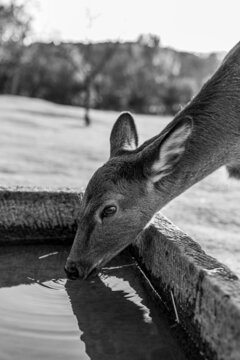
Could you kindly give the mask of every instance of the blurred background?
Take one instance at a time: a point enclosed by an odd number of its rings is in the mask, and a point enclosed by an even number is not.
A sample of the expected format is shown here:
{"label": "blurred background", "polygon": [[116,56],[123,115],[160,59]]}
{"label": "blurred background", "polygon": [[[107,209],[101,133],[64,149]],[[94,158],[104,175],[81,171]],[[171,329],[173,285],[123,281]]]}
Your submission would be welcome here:
{"label": "blurred background", "polygon": [[[211,45],[205,28],[205,43],[197,45],[198,40],[194,35],[196,24],[189,21],[187,17],[179,19],[177,25],[174,14],[177,9],[172,8],[164,2],[152,0],[142,5],[134,1],[130,9],[127,0],[115,5],[109,0],[102,1],[50,0],[39,0],[34,2],[3,2],[0,11],[0,42],[1,46],[0,61],[0,92],[10,94],[39,98],[66,105],[75,105],[90,108],[119,111],[126,108],[138,113],[167,115],[176,113],[182,105],[186,104],[199,89],[203,83],[215,70],[223,56],[223,52],[209,51]],[[169,45],[161,33],[162,23],[166,15],[168,19],[169,34],[175,33],[175,41],[168,36]],[[186,36],[187,40],[179,39],[179,32]],[[178,1],[170,1],[175,7]],[[187,4],[191,6],[190,1],[180,1]],[[195,17],[201,16],[195,9]],[[206,25],[201,18],[202,26]],[[221,49],[224,50],[224,42]]]}
{"label": "blurred background", "polygon": [[[0,0],[0,120],[1,124],[0,139],[0,186],[27,185],[84,188],[92,174],[109,157],[109,136],[112,126],[120,111],[129,110],[134,112],[141,142],[160,132],[173,117],[198,91],[219,65],[226,52],[239,41],[239,2],[234,0],[220,2],[216,0],[196,2],[185,0],[112,1],[108,0],[42,0],[16,1]],[[240,273],[240,182],[228,179],[225,169],[220,169],[168,205],[163,211],[171,220],[197,239],[207,251]]]}

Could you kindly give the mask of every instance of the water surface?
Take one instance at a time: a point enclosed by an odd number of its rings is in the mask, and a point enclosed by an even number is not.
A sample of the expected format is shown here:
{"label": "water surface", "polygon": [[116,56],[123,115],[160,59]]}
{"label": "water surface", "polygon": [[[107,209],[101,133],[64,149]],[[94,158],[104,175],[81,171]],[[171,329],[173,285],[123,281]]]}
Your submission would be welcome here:
{"label": "water surface", "polygon": [[158,360],[185,360],[184,354],[173,337],[167,321],[156,316],[156,309],[145,292],[139,272],[135,263],[131,257],[125,254],[120,256],[109,264],[97,277],[89,281],[70,281],[66,279],[63,268],[69,249],[64,246],[25,246],[0,248],[0,360],[73,360],[77,359],[108,360]]}

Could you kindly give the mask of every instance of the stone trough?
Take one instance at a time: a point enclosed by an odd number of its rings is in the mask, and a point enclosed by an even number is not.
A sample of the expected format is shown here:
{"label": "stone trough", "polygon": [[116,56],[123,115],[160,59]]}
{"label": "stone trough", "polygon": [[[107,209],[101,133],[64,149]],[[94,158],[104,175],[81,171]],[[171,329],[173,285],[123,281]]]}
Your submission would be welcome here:
{"label": "stone trough", "polygon": [[[130,249],[148,280],[149,288],[160,306],[164,305],[170,316],[175,316],[176,326],[185,332],[204,359],[215,360],[240,360],[240,282],[237,276],[224,265],[205,253],[198,244],[159,213],[158,213],[138,238]],[[45,242],[72,242],[74,237],[79,206],[82,198],[82,194],[70,189],[54,190],[31,188],[0,188],[0,246],[12,244],[23,244]]]}

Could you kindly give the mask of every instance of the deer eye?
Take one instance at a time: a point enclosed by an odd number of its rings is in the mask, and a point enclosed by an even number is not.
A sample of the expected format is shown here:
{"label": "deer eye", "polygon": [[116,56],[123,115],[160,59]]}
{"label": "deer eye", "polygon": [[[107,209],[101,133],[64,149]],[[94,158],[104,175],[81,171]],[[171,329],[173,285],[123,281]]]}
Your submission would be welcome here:
{"label": "deer eye", "polygon": [[102,219],[103,218],[112,216],[116,213],[117,209],[117,207],[112,205],[110,206],[106,206],[103,210],[101,214]]}

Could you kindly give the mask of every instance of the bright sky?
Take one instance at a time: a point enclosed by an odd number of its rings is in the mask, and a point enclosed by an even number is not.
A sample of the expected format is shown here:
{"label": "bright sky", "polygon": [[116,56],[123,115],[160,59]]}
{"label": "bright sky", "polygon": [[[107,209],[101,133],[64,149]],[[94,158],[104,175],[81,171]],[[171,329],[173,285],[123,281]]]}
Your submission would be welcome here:
{"label": "bright sky", "polygon": [[182,50],[203,52],[228,50],[240,40],[240,0],[149,0],[145,1],[140,0],[43,0],[38,0],[38,5],[33,8],[35,38],[42,40],[65,40],[76,41],[89,40],[98,41],[109,39],[134,40],[142,33],[151,33],[159,35],[164,46],[170,46]]}

